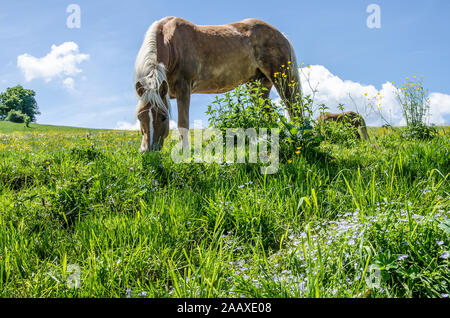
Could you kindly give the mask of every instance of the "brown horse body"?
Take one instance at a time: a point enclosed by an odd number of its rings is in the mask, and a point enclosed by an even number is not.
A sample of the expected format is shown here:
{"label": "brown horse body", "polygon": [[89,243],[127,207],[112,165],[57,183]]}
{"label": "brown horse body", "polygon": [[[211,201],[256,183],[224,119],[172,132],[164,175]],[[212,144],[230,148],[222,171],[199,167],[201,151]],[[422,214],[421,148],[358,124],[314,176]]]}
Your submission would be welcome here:
{"label": "brown horse body", "polygon": [[[187,131],[189,127],[189,117],[190,95],[194,93],[222,93],[233,89],[242,84],[259,80],[263,87],[267,88],[267,98],[274,84],[280,96],[291,101],[294,95],[300,91],[300,83],[294,50],[288,39],[279,31],[265,22],[255,19],[249,19],[225,25],[198,26],[180,18],[167,17],[152,24],[147,33],[136,61],[135,72],[135,85],[139,100],[137,110],[143,136],[141,151],[160,149],[169,129],[168,111],[170,98],[176,98],[178,107],[178,124],[184,145],[187,141]],[[274,76],[280,69],[283,64],[287,66],[289,61],[289,69],[286,80],[298,83],[296,92],[278,86]]]}
{"label": "brown horse body", "polygon": [[362,116],[356,112],[350,111],[340,113],[323,113],[318,117],[318,121],[331,121],[342,122],[347,123],[351,125],[355,128],[355,132],[357,139],[360,139],[361,137],[359,133],[359,129],[361,130],[361,134],[363,139],[369,139],[369,136],[367,130],[366,124]]}

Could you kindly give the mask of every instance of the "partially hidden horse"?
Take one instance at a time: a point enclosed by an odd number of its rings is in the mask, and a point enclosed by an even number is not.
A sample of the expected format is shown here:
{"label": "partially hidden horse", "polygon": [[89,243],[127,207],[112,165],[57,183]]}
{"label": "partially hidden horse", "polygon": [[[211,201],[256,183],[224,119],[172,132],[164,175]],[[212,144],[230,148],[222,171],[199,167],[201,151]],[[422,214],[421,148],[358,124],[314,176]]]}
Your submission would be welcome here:
{"label": "partially hidden horse", "polygon": [[351,111],[340,113],[323,113],[318,117],[318,121],[331,121],[342,122],[350,124],[355,129],[356,139],[362,139],[359,133],[359,129],[363,139],[368,140],[369,138],[365,121],[361,115],[355,112]]}
{"label": "partially hidden horse", "polygon": [[[301,92],[300,82],[294,50],[286,36],[272,26],[260,20],[250,19],[224,25],[195,25],[183,19],[175,17],[167,17],[153,23],[147,31],[142,45],[137,56],[135,66],[135,89],[139,99],[136,110],[137,116],[140,122],[143,137],[140,152],[160,150],[169,132],[170,100],[176,98],[178,109],[178,125],[183,146],[187,145],[188,139],[190,95],[195,93],[212,94],[224,93],[246,83],[250,85],[257,80],[267,89],[263,97],[268,98],[271,89],[274,84],[280,96],[291,103],[296,95]],[[297,85],[280,85],[276,79],[283,65],[286,82],[294,81]],[[293,109],[288,106],[288,111],[292,116]]]}

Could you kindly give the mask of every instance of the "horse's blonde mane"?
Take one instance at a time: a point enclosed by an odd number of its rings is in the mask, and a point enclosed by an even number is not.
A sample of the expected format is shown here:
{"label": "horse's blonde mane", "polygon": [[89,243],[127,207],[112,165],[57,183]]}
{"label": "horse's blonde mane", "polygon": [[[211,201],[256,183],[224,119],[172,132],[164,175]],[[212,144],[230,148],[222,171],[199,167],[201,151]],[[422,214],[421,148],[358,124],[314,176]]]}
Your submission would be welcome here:
{"label": "horse's blonde mane", "polygon": [[147,31],[142,45],[137,56],[135,64],[135,87],[140,84],[144,90],[142,96],[140,96],[136,111],[138,115],[149,103],[159,111],[169,114],[170,112],[170,103],[168,94],[162,98],[159,92],[160,86],[165,80],[167,84],[167,78],[165,66],[157,61],[157,31],[161,22],[168,18],[164,18],[152,24]]}

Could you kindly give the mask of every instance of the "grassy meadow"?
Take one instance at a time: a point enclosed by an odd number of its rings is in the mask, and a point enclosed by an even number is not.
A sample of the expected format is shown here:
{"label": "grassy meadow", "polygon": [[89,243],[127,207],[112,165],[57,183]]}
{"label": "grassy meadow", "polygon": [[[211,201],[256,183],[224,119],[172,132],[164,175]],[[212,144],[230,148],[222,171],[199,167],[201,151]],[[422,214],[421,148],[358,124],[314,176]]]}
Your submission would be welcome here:
{"label": "grassy meadow", "polygon": [[84,129],[63,127],[15,124],[0,121],[0,297],[384,297],[447,297],[450,292],[449,254],[450,250],[450,204],[449,200],[450,144],[449,127],[439,128],[439,136],[429,141],[407,141],[385,128],[369,128],[370,141],[361,141],[348,145],[323,142],[320,149],[337,159],[332,161],[299,153],[288,163],[280,163],[278,174],[262,175],[258,166],[249,164],[174,164],[169,155],[175,140],[167,142],[161,154],[138,154],[141,136],[138,132]]}

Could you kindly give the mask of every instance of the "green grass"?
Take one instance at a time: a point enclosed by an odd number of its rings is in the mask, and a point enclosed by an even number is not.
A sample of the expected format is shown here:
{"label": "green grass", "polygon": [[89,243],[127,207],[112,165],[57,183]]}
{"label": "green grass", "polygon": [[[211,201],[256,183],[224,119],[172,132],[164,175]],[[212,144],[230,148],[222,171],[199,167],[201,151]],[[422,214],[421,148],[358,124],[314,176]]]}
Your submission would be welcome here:
{"label": "green grass", "polygon": [[[372,139],[348,146],[323,143],[322,149],[338,159],[331,162],[309,156],[297,155],[291,164],[281,164],[278,174],[265,176],[259,174],[259,167],[246,164],[173,164],[168,153],[174,141],[167,143],[161,154],[138,154],[140,138],[137,132],[103,131],[33,125],[31,129],[15,124],[0,122],[0,297],[443,297],[450,292],[449,250],[450,242],[449,170],[450,166],[448,127],[440,129],[440,136],[430,141],[406,141],[389,131],[379,128],[368,129]],[[73,268],[79,270],[81,285],[72,288]]]}
{"label": "green grass", "polygon": [[31,123],[28,128],[22,123],[15,123],[8,121],[0,121],[0,133],[4,133],[4,134],[8,133],[19,132],[47,132],[51,131],[68,132],[87,132],[98,131],[100,130],[74,127],[63,126],[45,125]]}

